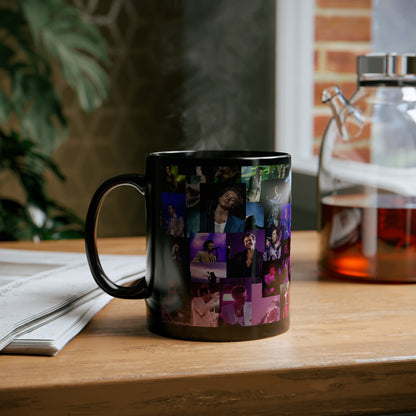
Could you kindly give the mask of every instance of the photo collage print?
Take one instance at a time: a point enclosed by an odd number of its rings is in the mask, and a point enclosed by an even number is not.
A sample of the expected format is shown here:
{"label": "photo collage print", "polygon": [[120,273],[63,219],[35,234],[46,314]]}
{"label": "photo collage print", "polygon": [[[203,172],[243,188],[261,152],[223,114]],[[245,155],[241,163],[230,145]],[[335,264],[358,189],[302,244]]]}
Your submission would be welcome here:
{"label": "photo collage print", "polygon": [[199,327],[213,327],[234,325],[251,326],[276,322],[287,318],[289,305],[291,213],[290,197],[291,187],[290,166],[282,164],[270,166],[202,166],[191,169],[173,165],[164,166],[160,219],[161,231],[169,243],[169,258],[166,263],[167,287],[162,298],[162,322]]}

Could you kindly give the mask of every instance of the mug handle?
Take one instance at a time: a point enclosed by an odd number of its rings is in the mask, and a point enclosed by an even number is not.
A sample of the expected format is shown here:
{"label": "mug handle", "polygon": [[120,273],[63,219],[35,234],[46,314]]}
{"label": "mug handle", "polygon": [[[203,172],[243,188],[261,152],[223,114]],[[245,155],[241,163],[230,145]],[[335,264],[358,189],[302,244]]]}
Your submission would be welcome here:
{"label": "mug handle", "polygon": [[97,246],[97,240],[96,235],[98,219],[102,205],[106,196],[114,189],[121,186],[131,186],[138,190],[143,195],[145,195],[145,189],[147,182],[143,175],[133,174],[127,174],[111,178],[104,182],[96,191],[90,203],[86,219],[85,232],[85,245],[86,253],[90,269],[94,279],[100,288],[112,296],[125,299],[138,299],[145,298],[150,296],[150,291],[146,282],[145,277],[140,278],[134,285],[125,287],[115,284],[105,273],[100,261]]}

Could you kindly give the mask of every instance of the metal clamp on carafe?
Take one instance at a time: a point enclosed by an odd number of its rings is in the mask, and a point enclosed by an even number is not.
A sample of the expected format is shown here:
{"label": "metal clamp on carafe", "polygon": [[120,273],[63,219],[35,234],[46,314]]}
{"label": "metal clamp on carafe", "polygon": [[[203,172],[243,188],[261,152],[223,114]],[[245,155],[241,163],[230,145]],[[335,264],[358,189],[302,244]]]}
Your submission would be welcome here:
{"label": "metal clamp on carafe", "polygon": [[330,106],[333,116],[326,129],[321,146],[319,173],[319,222],[321,241],[320,265],[328,275],[375,281],[391,281],[416,282],[416,54],[368,54],[357,58],[358,87],[349,101],[338,87],[330,87],[323,92],[322,101]]}

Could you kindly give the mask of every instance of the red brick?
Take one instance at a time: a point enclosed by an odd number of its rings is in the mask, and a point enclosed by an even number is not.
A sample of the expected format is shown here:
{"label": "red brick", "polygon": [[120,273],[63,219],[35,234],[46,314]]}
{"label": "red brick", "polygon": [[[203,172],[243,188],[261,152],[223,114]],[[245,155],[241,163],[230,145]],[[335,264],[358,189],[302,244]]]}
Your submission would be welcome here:
{"label": "red brick", "polygon": [[316,0],[316,7],[325,8],[335,8],[356,9],[372,9],[372,0]]}
{"label": "red brick", "polygon": [[314,116],[313,125],[314,126],[313,131],[313,137],[318,138],[322,138],[323,136],[328,123],[331,117],[329,116]]}
{"label": "red brick", "polygon": [[[334,156],[339,157],[343,159],[349,159],[358,161],[367,162],[370,160],[370,153],[369,144],[363,146],[363,142],[358,146],[351,142],[346,142],[343,141],[339,142],[340,146],[334,146]],[[319,156],[320,149],[322,141],[322,137],[318,138],[315,138],[313,145],[313,155]]]}
{"label": "red brick", "polygon": [[371,39],[371,18],[367,16],[362,17],[356,16],[315,16],[315,41],[354,41],[369,42]]}
{"label": "red brick", "polygon": [[349,51],[327,51],[327,65],[326,70],[339,73],[356,73],[356,66],[357,54]]}
{"label": "red brick", "polygon": [[[368,161],[370,153],[369,146],[369,140],[371,129],[367,124],[358,137],[353,137],[346,141],[339,139],[339,146],[335,145],[334,150],[335,155],[341,156],[345,158],[347,157],[355,160]],[[320,147],[326,128],[331,117],[329,116],[315,116],[314,119],[314,155],[318,154]]]}
{"label": "red brick", "polygon": [[368,146],[356,146],[352,144],[348,146],[341,146],[338,150],[334,149],[334,156],[344,159],[348,159],[362,162],[367,163],[370,161],[370,151]]}
{"label": "red brick", "polygon": [[355,139],[352,140],[362,141],[365,138],[368,141],[371,137],[371,124],[366,124],[368,123],[364,124],[363,128],[359,136]]}

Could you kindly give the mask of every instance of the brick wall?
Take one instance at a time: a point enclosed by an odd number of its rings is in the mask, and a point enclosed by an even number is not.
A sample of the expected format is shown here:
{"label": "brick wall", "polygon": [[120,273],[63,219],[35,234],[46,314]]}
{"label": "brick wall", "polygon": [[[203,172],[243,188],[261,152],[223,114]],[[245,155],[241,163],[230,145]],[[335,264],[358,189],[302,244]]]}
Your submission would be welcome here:
{"label": "brick wall", "polygon": [[331,116],[329,108],[321,103],[322,92],[327,86],[337,85],[342,88],[346,97],[350,97],[356,88],[356,56],[371,52],[371,14],[372,0],[315,0],[315,46],[314,99],[313,117],[314,121],[314,154],[318,155],[321,140],[326,126]]}

